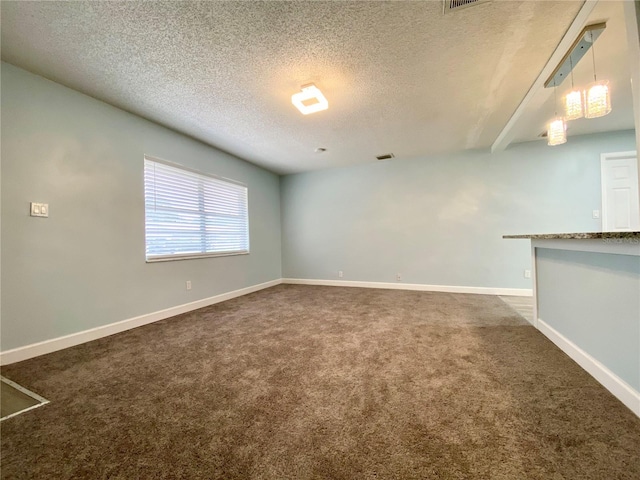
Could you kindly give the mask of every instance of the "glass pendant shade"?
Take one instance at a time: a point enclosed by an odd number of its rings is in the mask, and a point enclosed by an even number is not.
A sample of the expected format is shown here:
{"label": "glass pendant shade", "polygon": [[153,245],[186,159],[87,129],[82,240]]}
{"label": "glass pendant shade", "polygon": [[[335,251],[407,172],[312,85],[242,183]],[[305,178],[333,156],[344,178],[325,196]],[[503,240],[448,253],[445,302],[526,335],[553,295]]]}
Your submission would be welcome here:
{"label": "glass pendant shade", "polygon": [[548,145],[553,146],[563,144],[567,141],[566,134],[566,124],[563,118],[556,118],[549,123],[547,134],[548,140]]}
{"label": "glass pendant shade", "polygon": [[580,118],[584,116],[582,100],[582,92],[578,90],[573,90],[565,96],[565,120],[574,120]]}
{"label": "glass pendant shade", "polygon": [[598,82],[591,85],[585,94],[585,118],[597,118],[608,114],[611,110],[611,104],[609,84],[606,80],[605,82]]}

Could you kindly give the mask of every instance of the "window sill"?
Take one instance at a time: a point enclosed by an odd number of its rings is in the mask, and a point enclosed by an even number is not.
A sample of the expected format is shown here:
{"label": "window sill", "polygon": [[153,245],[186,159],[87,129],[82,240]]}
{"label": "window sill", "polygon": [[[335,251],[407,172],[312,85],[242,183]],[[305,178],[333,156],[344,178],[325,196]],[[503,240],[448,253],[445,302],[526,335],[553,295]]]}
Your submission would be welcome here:
{"label": "window sill", "polygon": [[247,255],[251,252],[248,251],[240,251],[236,252],[225,252],[215,253],[193,254],[176,255],[164,256],[159,256],[148,258],[146,258],[146,263],[154,263],[171,261],[188,260],[205,258],[229,256]]}

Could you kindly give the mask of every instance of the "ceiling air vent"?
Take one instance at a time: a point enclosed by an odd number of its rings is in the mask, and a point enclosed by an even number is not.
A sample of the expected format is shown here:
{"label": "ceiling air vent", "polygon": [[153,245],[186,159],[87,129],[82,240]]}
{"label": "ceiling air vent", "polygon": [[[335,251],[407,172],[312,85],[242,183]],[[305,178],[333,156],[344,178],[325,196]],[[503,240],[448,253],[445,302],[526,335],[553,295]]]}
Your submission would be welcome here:
{"label": "ceiling air vent", "polygon": [[443,13],[446,13],[450,11],[457,10],[468,7],[473,6],[491,1],[492,0],[443,0]]}
{"label": "ceiling air vent", "polygon": [[393,153],[391,153],[382,155],[376,157],[378,161],[379,160],[385,160],[390,159],[395,157]]}

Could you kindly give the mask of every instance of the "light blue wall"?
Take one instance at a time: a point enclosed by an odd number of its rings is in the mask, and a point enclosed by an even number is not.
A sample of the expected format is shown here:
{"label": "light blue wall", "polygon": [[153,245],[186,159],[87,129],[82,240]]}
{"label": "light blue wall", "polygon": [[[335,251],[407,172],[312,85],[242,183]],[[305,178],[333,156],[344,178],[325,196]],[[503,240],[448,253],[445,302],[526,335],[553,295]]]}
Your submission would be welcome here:
{"label": "light blue wall", "polygon": [[[635,149],[634,131],[571,138],[567,144],[553,149],[539,142],[515,146],[497,155],[476,151],[427,158],[399,159],[340,169],[287,176],[282,178],[196,141],[4,63],[2,67],[1,278],[2,351],[53,338],[279,278],[337,279],[337,270],[344,270],[344,280],[395,282],[395,273],[402,273],[404,283],[470,286],[529,288],[531,283],[522,277],[522,270],[530,267],[529,241],[502,240],[502,234],[600,229],[599,221],[591,219],[591,211],[600,207],[599,153]],[[144,153],[248,183],[250,194],[251,255],[149,264],[144,263],[142,171]],[[50,203],[49,219],[28,217],[30,201]],[[184,281],[192,280],[193,290],[185,291]]]}
{"label": "light blue wall", "polygon": [[[111,323],[275,279],[281,278],[279,179],[276,175],[167,129],[7,64],[2,63],[2,94],[1,279],[2,351]],[[181,163],[196,169],[241,181],[249,186],[251,255],[145,264],[143,184],[143,154]],[[29,205],[31,201],[49,203],[50,217],[46,219],[29,217]],[[193,290],[185,291],[185,280],[192,280]]]}
{"label": "light blue wall", "polygon": [[540,233],[601,230],[600,221],[592,219],[592,211],[600,208],[600,153],[635,149],[634,130],[589,136],[572,137],[562,146],[550,147],[543,141],[514,145],[504,152],[491,155],[488,151],[473,151],[424,158],[396,159],[347,168],[291,175],[281,178],[283,241],[283,276],[289,278],[338,279],[338,270],[345,272],[343,280],[394,282],[396,273],[402,273],[403,283],[506,288],[531,288],[530,280],[524,278],[523,271],[532,265],[529,241],[502,240],[504,234]]}
{"label": "light blue wall", "polygon": [[605,366],[636,390],[640,392],[640,256],[597,253],[537,248],[537,273],[538,317]]}

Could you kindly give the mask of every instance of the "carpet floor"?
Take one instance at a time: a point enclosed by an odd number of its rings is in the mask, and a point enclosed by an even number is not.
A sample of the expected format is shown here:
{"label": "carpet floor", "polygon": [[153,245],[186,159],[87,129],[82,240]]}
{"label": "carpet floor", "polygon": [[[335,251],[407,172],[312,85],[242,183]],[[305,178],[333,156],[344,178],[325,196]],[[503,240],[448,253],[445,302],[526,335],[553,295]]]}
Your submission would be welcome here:
{"label": "carpet floor", "polygon": [[559,479],[640,479],[640,419],[496,296],[308,286],[282,285],[52,354],[3,367],[1,374],[49,399],[51,403],[1,423],[1,477],[8,479]]}

